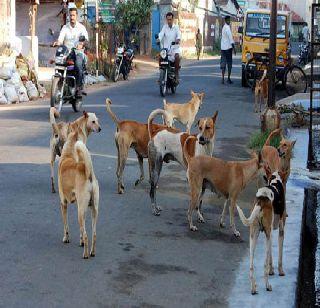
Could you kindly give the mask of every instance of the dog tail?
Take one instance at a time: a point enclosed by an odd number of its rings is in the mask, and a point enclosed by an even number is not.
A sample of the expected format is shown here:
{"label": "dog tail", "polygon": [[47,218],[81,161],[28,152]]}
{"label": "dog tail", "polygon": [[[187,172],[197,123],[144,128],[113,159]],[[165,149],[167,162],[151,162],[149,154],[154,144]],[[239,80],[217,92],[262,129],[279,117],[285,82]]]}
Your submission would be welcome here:
{"label": "dog tail", "polygon": [[153,134],[152,125],[154,118],[158,115],[162,115],[165,120],[165,123],[168,123],[168,116],[166,111],[162,109],[157,109],[153,111],[152,111],[150,115],[149,114],[148,122],[148,126],[149,138],[151,139]]}
{"label": "dog tail", "polygon": [[183,147],[183,154],[185,159],[187,163],[188,166],[189,164],[189,163],[192,157],[191,156],[188,151],[188,144],[191,140],[192,139],[198,139],[194,136],[189,136],[186,140]]}
{"label": "dog tail", "polygon": [[166,99],[163,99],[164,110],[166,110],[167,103]]}
{"label": "dog tail", "polygon": [[53,131],[55,135],[58,135],[59,133],[59,129],[55,119],[57,116],[57,119],[60,115],[58,111],[55,107],[51,107],[50,110],[50,123],[52,126]]}
{"label": "dog tail", "polygon": [[81,163],[83,163],[85,167],[85,172],[86,178],[92,178],[93,171],[93,167],[91,157],[89,152],[86,146],[82,141],[78,140],[75,145],[75,153],[76,153],[75,157],[78,164]]}
{"label": "dog tail", "polygon": [[270,146],[271,140],[275,135],[282,134],[282,129],[280,128],[273,130],[269,135],[264,145],[265,146]]}
{"label": "dog tail", "polygon": [[106,100],[106,107],[107,111],[110,115],[113,121],[114,121],[118,128],[119,128],[119,122],[120,122],[117,117],[113,112],[111,109],[110,104],[111,106],[112,102],[108,97]]}
{"label": "dog tail", "polygon": [[260,80],[261,83],[267,76],[267,70],[265,69],[263,73],[263,75],[261,79]]}
{"label": "dog tail", "polygon": [[237,205],[237,209],[239,214],[239,216],[242,222],[245,226],[251,226],[256,218],[257,218],[260,213],[261,209],[261,206],[258,205],[258,203],[256,203],[252,212],[249,218],[246,218],[241,208]]}

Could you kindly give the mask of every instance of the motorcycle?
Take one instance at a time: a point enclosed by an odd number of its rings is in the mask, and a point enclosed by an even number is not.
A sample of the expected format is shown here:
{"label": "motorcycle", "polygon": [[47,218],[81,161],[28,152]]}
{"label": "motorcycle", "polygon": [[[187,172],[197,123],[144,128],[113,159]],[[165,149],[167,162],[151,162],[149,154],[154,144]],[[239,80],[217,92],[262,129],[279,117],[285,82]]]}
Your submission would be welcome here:
{"label": "motorcycle", "polygon": [[[160,76],[159,81],[160,91],[160,95],[164,98],[166,94],[168,89],[170,89],[173,95],[176,91],[176,87],[178,86],[178,82],[176,77],[175,68],[175,64],[174,57],[172,60],[171,52],[171,48],[177,44],[173,41],[171,45],[169,48],[161,48],[159,58],[159,64]],[[158,40],[158,34],[154,37]]]}
{"label": "motorcycle", "polygon": [[127,79],[129,74],[132,69],[132,65],[134,56],[134,52],[132,48],[127,48],[124,46],[117,48],[115,63],[112,76],[114,82],[117,82],[121,74],[123,75],[123,79],[126,80]]}
{"label": "motorcycle", "polygon": [[309,43],[299,44],[299,64],[301,65],[305,65],[311,61],[311,56],[310,45]]}
{"label": "motorcycle", "polygon": [[[70,51],[66,46],[62,45],[57,48],[55,56],[55,72],[52,78],[51,93],[50,105],[57,108],[60,113],[63,104],[71,103],[72,107],[75,112],[79,112],[82,104],[82,96],[77,95],[77,88],[75,74],[75,55],[76,49],[72,48]],[[85,37],[80,37],[79,41],[81,42],[85,41]]]}

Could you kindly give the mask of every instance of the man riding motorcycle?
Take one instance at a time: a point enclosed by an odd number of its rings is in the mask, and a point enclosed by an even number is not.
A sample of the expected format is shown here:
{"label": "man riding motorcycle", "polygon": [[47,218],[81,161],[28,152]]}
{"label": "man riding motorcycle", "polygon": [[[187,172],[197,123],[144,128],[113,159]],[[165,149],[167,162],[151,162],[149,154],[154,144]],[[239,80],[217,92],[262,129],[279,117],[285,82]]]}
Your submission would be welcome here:
{"label": "man riding motorcycle", "polygon": [[[84,72],[86,61],[86,57],[84,51],[85,46],[88,41],[88,34],[86,28],[82,24],[77,21],[78,14],[77,12],[77,8],[71,7],[69,10],[69,23],[68,23],[62,27],[59,37],[57,41],[53,43],[53,46],[65,45],[70,51],[72,48],[76,48],[74,53],[69,56],[74,57],[77,89],[77,97],[81,96],[80,92],[83,88],[84,78]],[[80,37],[84,37],[86,41],[79,41]]]}
{"label": "man riding motorcycle", "polygon": [[[178,25],[174,25],[173,23],[174,21],[174,17],[172,12],[167,12],[166,17],[167,24],[164,25],[160,33],[159,34],[158,40],[161,44],[163,48],[167,48],[170,52],[170,55],[172,62],[174,58],[175,66],[176,79],[178,82],[179,78],[179,74],[181,55],[181,49],[179,46],[181,38],[181,33]],[[173,41],[176,45],[172,45]]]}

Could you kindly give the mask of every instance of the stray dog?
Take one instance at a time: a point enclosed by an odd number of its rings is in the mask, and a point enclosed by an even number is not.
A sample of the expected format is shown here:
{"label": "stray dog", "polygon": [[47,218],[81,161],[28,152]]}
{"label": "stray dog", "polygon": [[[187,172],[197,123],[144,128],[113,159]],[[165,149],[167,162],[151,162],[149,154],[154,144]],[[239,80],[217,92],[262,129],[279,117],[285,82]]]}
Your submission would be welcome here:
{"label": "stray dog", "polygon": [[282,266],[284,232],[285,218],[286,220],[285,209],[285,196],[283,184],[279,173],[275,172],[271,177],[269,185],[259,189],[256,195],[256,201],[250,217],[247,219],[238,205],[237,208],[240,218],[243,224],[250,227],[250,269],[251,291],[253,295],[257,293],[256,283],[254,273],[254,266],[253,262],[255,249],[258,237],[260,232],[265,232],[266,238],[266,255],[264,267],[264,276],[266,288],[267,291],[272,291],[272,288],[268,280],[268,276],[274,274],[272,259],[272,229],[279,229],[279,257],[278,265],[279,275],[281,276],[285,275]]}
{"label": "stray dog", "polygon": [[75,121],[70,123],[68,123],[61,121],[57,124],[55,118],[59,116],[59,112],[54,107],[50,107],[50,123],[52,126],[52,134],[50,140],[50,144],[51,160],[50,164],[51,168],[51,185],[52,193],[56,193],[54,182],[54,165],[56,156],[61,156],[62,150],[64,145],[71,130],[78,130],[82,140],[85,144],[88,137],[92,131],[101,131],[98,119],[94,113],[88,113],[84,111],[82,116]]}
{"label": "stray dog", "polygon": [[203,102],[204,93],[196,93],[191,90],[191,99],[188,103],[182,104],[169,103],[163,100],[164,104],[164,109],[167,113],[167,120],[166,124],[172,128],[174,120],[178,120],[178,121],[186,126],[187,133],[190,134],[191,127],[200,108]]}
{"label": "stray dog", "polygon": [[[157,115],[162,115],[166,120],[167,112],[161,109],[157,109],[151,113],[148,119],[148,127],[150,140],[148,146],[148,155],[150,179],[150,194],[152,210],[155,215],[160,215],[161,208],[156,205],[156,190],[162,168],[163,162],[167,163],[172,160],[176,161],[186,169],[188,163],[183,153],[183,148],[187,139],[190,135],[187,133],[179,132],[169,127],[160,131],[153,130],[152,122]],[[211,156],[214,148],[215,132],[215,125],[218,114],[217,110],[213,117],[203,118],[198,121],[199,134],[194,135],[193,143],[189,142],[186,148],[190,156],[203,155],[207,155]]]}
{"label": "stray dog", "polygon": [[264,70],[264,72],[262,78],[256,82],[255,89],[255,112],[258,112],[258,105],[261,113],[261,106],[263,103],[266,107],[267,103],[268,95],[268,90],[269,82],[267,78],[267,70]]}
{"label": "stray dog", "polygon": [[85,219],[86,213],[89,207],[91,208],[92,224],[92,240],[90,256],[94,258],[96,251],[96,226],[98,214],[99,200],[99,185],[94,173],[90,154],[83,141],[79,140],[79,131],[71,131],[63,148],[61,158],[59,162],[58,177],[59,191],[61,206],[61,210],[64,227],[63,243],[69,243],[69,230],[67,214],[67,210],[68,204],[77,202],[78,212],[78,219],[80,227],[80,246],[84,246],[83,258],[87,259],[89,257],[88,246],[88,238],[85,225]]}
{"label": "stray dog", "polygon": [[204,218],[200,210],[203,196],[206,188],[210,188],[212,192],[224,196],[226,200],[220,220],[220,226],[225,227],[224,223],[227,204],[229,200],[231,201],[229,206],[230,222],[230,227],[233,233],[236,237],[240,237],[240,233],[236,228],[234,220],[234,211],[239,194],[243,191],[247,184],[256,177],[259,171],[263,166],[260,153],[259,156],[255,153],[252,154],[252,159],[245,161],[226,161],[216,158],[202,155],[191,157],[188,150],[188,143],[196,137],[191,136],[187,139],[183,148],[184,155],[188,163],[187,176],[191,192],[191,199],[188,214],[189,227],[191,231],[198,231],[197,227],[193,223],[192,219],[193,211],[197,208],[198,218],[199,222],[204,222]]}
{"label": "stray dog", "polygon": [[[129,149],[132,148],[135,150],[138,159],[140,170],[140,178],[135,181],[135,187],[144,180],[144,176],[143,159],[148,157],[148,143],[149,141],[148,124],[144,124],[139,122],[128,120],[120,121],[117,117],[112,111],[110,106],[112,103],[108,97],[106,100],[106,107],[107,111],[110,115],[117,127],[115,134],[115,141],[117,149],[118,155],[117,167],[118,189],[118,193],[123,195],[124,191],[123,174],[126,162],[128,157]],[[153,131],[160,131],[167,128],[167,127],[163,125],[153,124]]]}

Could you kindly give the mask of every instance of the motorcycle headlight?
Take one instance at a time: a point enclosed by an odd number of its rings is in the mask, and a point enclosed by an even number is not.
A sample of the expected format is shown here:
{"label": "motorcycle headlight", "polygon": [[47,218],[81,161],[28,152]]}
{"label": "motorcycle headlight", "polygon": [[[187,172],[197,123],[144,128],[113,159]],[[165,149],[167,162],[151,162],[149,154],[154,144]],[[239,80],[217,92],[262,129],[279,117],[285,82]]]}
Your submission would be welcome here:
{"label": "motorcycle headlight", "polygon": [[167,54],[166,50],[161,50],[160,55],[161,58],[164,59],[166,58]]}
{"label": "motorcycle headlight", "polygon": [[284,62],[284,58],[281,54],[278,58],[278,60],[281,64],[282,63]]}
{"label": "motorcycle headlight", "polygon": [[246,54],[246,58],[248,61],[251,57],[251,53],[249,52],[247,53]]}

